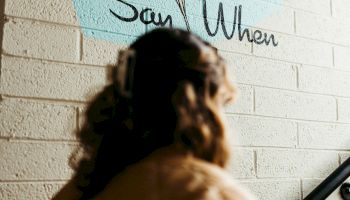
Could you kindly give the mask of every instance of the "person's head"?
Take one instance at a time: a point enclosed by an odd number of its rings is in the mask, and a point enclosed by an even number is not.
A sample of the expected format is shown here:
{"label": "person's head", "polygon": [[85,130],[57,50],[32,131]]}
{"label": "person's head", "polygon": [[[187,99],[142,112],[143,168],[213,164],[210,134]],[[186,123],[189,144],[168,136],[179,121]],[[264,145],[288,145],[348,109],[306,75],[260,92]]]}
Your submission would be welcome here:
{"label": "person's head", "polygon": [[[215,48],[192,33],[177,29],[156,29],[140,37],[128,48],[120,53],[119,60],[112,73],[112,84],[106,87],[87,108],[85,125],[78,135],[90,159],[94,162],[90,165],[94,174],[97,170],[107,171],[104,167],[117,173],[127,166],[143,158],[158,148],[173,144],[178,148],[192,154],[196,157],[223,167],[227,161],[228,153],[225,138],[225,127],[222,121],[222,108],[225,103],[233,99],[235,91],[227,77],[226,66]],[[110,166],[113,159],[117,162],[118,167]],[[109,156],[103,154],[114,155]]]}

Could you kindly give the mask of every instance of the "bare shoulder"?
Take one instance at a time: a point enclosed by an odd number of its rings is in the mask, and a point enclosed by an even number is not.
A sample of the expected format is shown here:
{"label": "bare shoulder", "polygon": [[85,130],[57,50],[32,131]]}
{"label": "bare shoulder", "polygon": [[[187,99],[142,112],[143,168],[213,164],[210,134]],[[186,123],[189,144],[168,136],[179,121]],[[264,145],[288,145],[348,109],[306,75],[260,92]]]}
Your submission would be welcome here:
{"label": "bare shoulder", "polygon": [[[249,192],[245,187],[235,181],[229,173],[225,170],[217,166],[207,162],[200,160],[193,160],[191,164],[197,167],[196,171],[202,171],[202,172],[206,178],[205,185],[206,183],[210,191],[207,195],[215,195],[211,197],[219,198],[225,200],[256,200],[256,197]],[[212,198],[207,198],[210,199]]]}
{"label": "bare shoulder", "polygon": [[73,179],[71,179],[67,184],[63,186],[60,191],[58,191],[52,199],[53,200],[78,200],[81,196],[81,191],[76,187],[75,180]]}

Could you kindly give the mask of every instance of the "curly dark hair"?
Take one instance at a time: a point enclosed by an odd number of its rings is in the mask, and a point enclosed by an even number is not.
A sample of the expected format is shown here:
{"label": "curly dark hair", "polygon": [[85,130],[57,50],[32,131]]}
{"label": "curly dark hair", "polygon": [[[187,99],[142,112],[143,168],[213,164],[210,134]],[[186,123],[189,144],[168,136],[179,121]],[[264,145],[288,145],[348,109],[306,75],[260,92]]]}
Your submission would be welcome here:
{"label": "curly dark hair", "polygon": [[120,54],[118,65],[114,67],[111,79],[112,83],[106,86],[90,103],[86,111],[84,124],[77,135],[81,144],[80,148],[71,156],[71,164],[76,171],[75,176],[77,186],[82,192],[82,199],[89,199],[101,192],[109,181],[128,166],[141,160],[155,150],[175,143],[180,148],[190,152],[196,157],[217,165],[223,167],[225,166],[229,153],[226,143],[225,130],[219,106],[233,98],[235,90],[227,79],[226,66],[215,48],[192,33],[183,30],[162,28],[153,30],[136,40],[125,52],[132,52],[126,56]]}

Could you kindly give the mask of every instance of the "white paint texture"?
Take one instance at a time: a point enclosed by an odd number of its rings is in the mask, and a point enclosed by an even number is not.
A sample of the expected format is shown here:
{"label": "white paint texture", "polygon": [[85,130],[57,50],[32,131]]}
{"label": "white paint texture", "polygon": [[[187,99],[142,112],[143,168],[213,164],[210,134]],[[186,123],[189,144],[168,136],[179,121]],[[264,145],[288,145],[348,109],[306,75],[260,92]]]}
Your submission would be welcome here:
{"label": "white paint texture", "polygon": [[[350,156],[350,20],[350,4],[348,0],[256,0],[257,5],[262,8],[275,8],[274,12],[254,24],[243,24],[252,29],[260,28],[264,32],[273,33],[278,43],[277,47],[253,44],[246,41],[240,42],[236,37],[229,41],[220,39],[213,44],[227,61],[229,77],[234,78],[239,91],[236,104],[227,106],[226,111],[231,141],[235,153],[229,167],[229,172],[262,200],[290,199],[301,200],[321,181]],[[49,0],[5,0],[3,30],[0,73],[0,161],[0,199],[8,200],[37,199],[49,199],[70,178],[72,171],[68,166],[68,157],[75,144],[74,134],[83,120],[82,111],[88,101],[106,82],[107,69],[105,65],[115,64],[118,51],[128,45],[99,40],[82,34],[73,1]],[[104,34],[108,38],[118,38],[118,41],[131,41],[147,27],[134,25],[128,30],[109,32],[91,26],[87,31],[92,34]],[[188,9],[188,15],[194,24],[200,26],[203,22],[193,9]],[[174,13],[179,8],[171,8],[159,0],[159,6],[154,10]],[[232,19],[231,13],[225,7],[226,19]],[[335,193],[329,199],[334,200],[341,199]],[[148,0],[136,8],[148,6]],[[243,20],[252,18],[243,14]],[[216,22],[210,21],[212,30]],[[227,27],[231,30],[231,24],[227,20]],[[253,9],[243,5],[243,9]],[[223,4],[232,3],[225,0]],[[132,0],[136,4],[141,1]],[[196,7],[201,3],[196,1]],[[97,21],[105,19],[93,19]]]}

